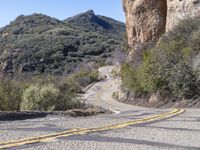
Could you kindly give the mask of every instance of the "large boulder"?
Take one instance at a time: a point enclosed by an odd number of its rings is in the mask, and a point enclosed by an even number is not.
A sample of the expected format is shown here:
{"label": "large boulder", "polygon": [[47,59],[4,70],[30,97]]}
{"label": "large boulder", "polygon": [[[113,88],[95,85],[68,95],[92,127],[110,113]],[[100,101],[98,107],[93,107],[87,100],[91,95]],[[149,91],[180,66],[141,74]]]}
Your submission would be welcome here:
{"label": "large boulder", "polygon": [[134,61],[134,65],[136,65],[136,66],[140,63],[140,59],[144,49],[153,43],[156,42],[165,31],[166,20],[167,10],[167,2],[164,0],[123,0],[124,9],[126,16],[126,26],[128,39],[128,43],[130,47],[132,50],[129,56],[129,61]]}
{"label": "large boulder", "polygon": [[140,63],[141,65],[143,52],[151,46],[152,46],[158,41],[162,34],[172,29],[180,20],[188,17],[192,17],[200,15],[200,0],[123,0],[123,4],[126,17],[126,26],[128,41],[129,46],[131,50],[128,58],[128,62],[132,62],[133,66],[137,67]]}

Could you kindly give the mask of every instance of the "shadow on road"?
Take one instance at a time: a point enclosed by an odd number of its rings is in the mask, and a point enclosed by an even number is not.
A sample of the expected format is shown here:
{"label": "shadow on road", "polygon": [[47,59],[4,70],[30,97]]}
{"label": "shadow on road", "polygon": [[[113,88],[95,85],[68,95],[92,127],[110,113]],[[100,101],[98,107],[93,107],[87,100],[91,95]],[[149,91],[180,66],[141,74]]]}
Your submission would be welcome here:
{"label": "shadow on road", "polygon": [[21,120],[32,119],[45,117],[50,114],[52,113],[42,112],[0,112],[0,121],[12,121]]}

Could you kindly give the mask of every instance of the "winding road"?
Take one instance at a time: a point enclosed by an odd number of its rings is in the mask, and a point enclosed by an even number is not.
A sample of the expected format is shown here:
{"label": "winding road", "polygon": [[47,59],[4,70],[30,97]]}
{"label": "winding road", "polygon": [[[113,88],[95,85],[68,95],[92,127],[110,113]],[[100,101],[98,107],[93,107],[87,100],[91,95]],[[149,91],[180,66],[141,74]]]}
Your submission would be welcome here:
{"label": "winding road", "polygon": [[44,118],[34,119],[29,119],[21,121],[6,121],[0,122],[0,149],[8,149],[39,150],[117,150],[173,150],[200,150],[200,109],[189,109],[185,110],[179,109],[154,109],[137,107],[115,101],[112,97],[113,93],[119,90],[121,84],[120,80],[112,77],[113,66],[107,66],[99,69],[100,74],[107,77],[106,79],[93,85],[82,97],[86,100],[87,103],[109,109],[115,113],[111,114],[107,114],[95,116],[75,118],[60,116],[56,116],[50,115]]}

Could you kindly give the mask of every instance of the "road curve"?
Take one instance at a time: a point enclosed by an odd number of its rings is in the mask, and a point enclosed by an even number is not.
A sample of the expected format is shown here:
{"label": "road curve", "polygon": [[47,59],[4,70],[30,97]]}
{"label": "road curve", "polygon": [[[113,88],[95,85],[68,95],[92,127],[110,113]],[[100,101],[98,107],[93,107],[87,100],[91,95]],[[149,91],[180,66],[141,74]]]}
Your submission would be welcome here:
{"label": "road curve", "polygon": [[[93,149],[98,150],[139,150],[147,150],[174,149],[183,150],[187,149],[196,150],[200,148],[200,144],[199,140],[200,134],[200,110],[196,109],[194,110],[188,110],[183,114],[182,110],[162,109],[156,109],[142,108],[120,103],[116,101],[112,98],[112,93],[118,91],[120,84],[120,80],[114,79],[112,78],[111,74],[113,67],[111,66],[100,68],[100,73],[107,76],[107,79],[94,85],[83,97],[88,101],[85,102],[95,105],[110,109],[117,113],[81,118],[73,118],[61,116],[48,116],[44,118],[36,119],[31,119],[20,121],[14,121],[0,122],[0,148],[10,147],[7,145],[12,144],[9,149],[47,150],[52,149],[65,150],[63,149],[78,150],[76,149],[85,150]],[[20,141],[20,139],[38,140],[31,137],[44,137],[45,135],[50,136],[38,141],[28,144],[4,143],[8,141]]]}
{"label": "road curve", "polygon": [[86,94],[83,95],[83,97],[86,101],[87,103],[105,108],[105,109],[109,109],[115,112],[119,112],[122,113],[126,111],[136,110],[139,109],[141,110],[142,108],[137,107],[130,105],[121,103],[115,100],[112,96],[114,92],[118,92],[120,90],[121,84],[121,80],[117,78],[113,78],[112,76],[112,72],[115,67],[113,66],[107,66],[99,69],[99,72],[100,76],[106,76],[106,79],[96,84],[88,90]]}
{"label": "road curve", "polygon": [[88,133],[94,133],[111,130],[124,128],[132,125],[136,125],[144,123],[152,122],[153,121],[157,121],[160,119],[164,119],[178,115],[184,112],[184,110],[178,109],[173,110],[173,111],[160,114],[140,119],[135,119],[131,121],[123,122],[115,124],[112,124],[104,126],[91,128],[79,129],[72,129],[56,133],[52,134],[44,135],[36,137],[17,140],[6,142],[1,142],[0,145],[0,149],[10,148],[17,147],[25,145],[39,143],[44,142],[51,141],[58,138],[64,137],[68,137],[74,135],[82,135]]}

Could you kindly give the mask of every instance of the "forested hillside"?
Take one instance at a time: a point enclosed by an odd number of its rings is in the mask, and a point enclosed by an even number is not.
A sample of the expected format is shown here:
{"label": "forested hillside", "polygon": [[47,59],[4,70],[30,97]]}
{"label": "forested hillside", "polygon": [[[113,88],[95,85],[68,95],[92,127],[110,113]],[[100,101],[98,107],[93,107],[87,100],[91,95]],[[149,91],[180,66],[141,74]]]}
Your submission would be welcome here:
{"label": "forested hillside", "polygon": [[115,50],[121,50],[122,43],[125,30],[125,24],[106,17],[95,15],[93,11],[91,10],[86,12],[62,21],[42,14],[35,14],[28,16],[20,16],[8,25],[0,29],[0,68],[1,74],[12,76],[15,75],[36,75],[40,74],[63,75],[73,72],[84,67],[90,67],[97,64],[99,65],[112,63],[114,56]]}

